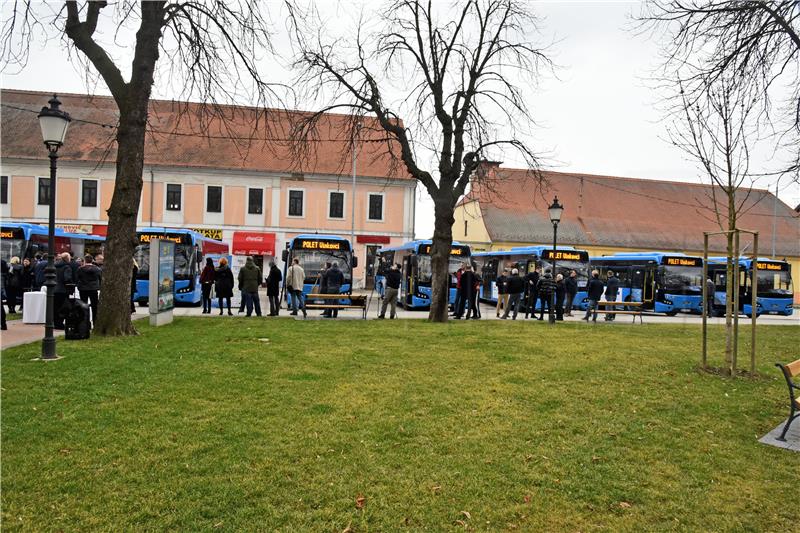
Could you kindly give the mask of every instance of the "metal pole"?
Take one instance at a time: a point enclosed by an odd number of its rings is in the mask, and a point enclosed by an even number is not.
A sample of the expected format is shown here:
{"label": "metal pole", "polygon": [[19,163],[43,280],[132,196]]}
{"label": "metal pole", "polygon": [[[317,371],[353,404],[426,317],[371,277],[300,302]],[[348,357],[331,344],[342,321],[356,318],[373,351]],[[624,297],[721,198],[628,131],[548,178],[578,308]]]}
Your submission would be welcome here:
{"label": "metal pole", "polygon": [[773,203],[773,213],[772,236],[772,252],[771,257],[774,259],[776,256],[776,250],[775,252],[776,244],[776,233],[777,211],[778,197],[779,185],[780,177],[776,184],[776,188],[775,195]]}
{"label": "metal pole", "polygon": [[708,305],[707,285],[706,281],[708,278],[708,242],[709,234],[704,232],[704,243],[703,266],[703,303],[702,334],[702,368],[707,369],[707,317],[709,312]]}
{"label": "metal pole", "polygon": [[[354,256],[356,253],[355,224],[356,183],[356,159],[357,153],[356,148],[356,139],[354,139],[352,149],[352,176],[351,199],[351,248]],[[355,269],[351,263],[350,267],[351,275],[351,291],[354,289],[356,284]],[[369,205],[365,205],[365,209],[369,209]]]}
{"label": "metal pole", "polygon": [[[558,222],[553,222],[554,233],[553,242],[552,272],[553,279],[553,283],[555,283],[556,273],[556,258],[557,236],[557,230]],[[555,324],[556,318],[554,311],[554,305],[556,298],[555,292],[550,295],[549,316],[549,324]]]}
{"label": "metal pole", "polygon": [[738,328],[740,297],[740,273],[739,265],[740,243],[740,234],[739,230],[735,230],[734,241],[734,291],[733,314],[734,312],[733,350],[731,362],[731,376],[735,377],[737,368],[738,350]]}
{"label": "metal pole", "polygon": [[756,319],[757,299],[758,251],[758,233],[754,231],[753,236],[754,251],[753,249],[752,273],[753,279],[751,301],[751,352],[750,371],[751,377],[755,377],[756,343]]}
{"label": "metal pole", "polygon": [[49,154],[50,162],[50,187],[48,233],[48,254],[47,265],[44,271],[45,277],[45,284],[47,291],[45,333],[42,343],[42,360],[48,360],[57,359],[56,350],[56,342],[53,334],[54,328],[54,291],[56,284],[56,270],[54,265],[55,247],[55,224],[57,156],[57,151],[51,150]]}

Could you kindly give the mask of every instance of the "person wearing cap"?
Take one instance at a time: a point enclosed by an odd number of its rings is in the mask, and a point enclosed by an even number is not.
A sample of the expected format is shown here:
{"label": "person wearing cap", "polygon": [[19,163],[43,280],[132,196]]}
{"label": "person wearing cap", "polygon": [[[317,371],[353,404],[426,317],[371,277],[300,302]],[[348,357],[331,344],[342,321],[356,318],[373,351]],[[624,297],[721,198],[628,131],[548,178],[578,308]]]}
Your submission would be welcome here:
{"label": "person wearing cap", "polygon": [[522,295],[524,294],[526,281],[520,276],[517,268],[513,268],[511,271],[511,275],[506,282],[506,292],[508,296],[508,300],[502,319],[507,319],[510,311],[513,307],[513,315],[512,320],[516,320],[521,302]]}

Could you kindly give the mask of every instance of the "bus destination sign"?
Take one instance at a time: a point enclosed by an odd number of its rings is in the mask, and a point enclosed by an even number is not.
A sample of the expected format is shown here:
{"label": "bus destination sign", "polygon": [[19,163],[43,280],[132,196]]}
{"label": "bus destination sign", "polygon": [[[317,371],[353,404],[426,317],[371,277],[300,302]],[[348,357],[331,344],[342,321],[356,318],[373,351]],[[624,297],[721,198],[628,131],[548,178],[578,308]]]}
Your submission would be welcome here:
{"label": "bus destination sign", "polygon": [[299,239],[296,243],[296,248],[302,250],[338,251],[343,250],[349,250],[349,247],[347,246],[345,241],[339,241],[320,239]]}
{"label": "bus destination sign", "polygon": [[[467,248],[462,246],[452,246],[451,249],[450,255],[461,256],[468,256]],[[419,247],[419,254],[424,255],[431,255],[432,245],[430,244],[426,244]]]}
{"label": "bus destination sign", "polygon": [[22,230],[13,229],[9,229],[3,228],[0,232],[0,238],[5,239],[9,239],[22,238],[23,234]]}
{"label": "bus destination sign", "polygon": [[174,234],[152,233],[139,233],[139,243],[149,243],[155,239],[159,239],[174,242],[178,244],[183,243],[183,235]]}
{"label": "bus destination sign", "polygon": [[774,271],[778,271],[789,270],[789,263],[757,262],[757,268],[760,270]]}
{"label": "bus destination sign", "polygon": [[588,261],[588,254],[585,252],[562,250],[545,250],[542,255],[542,258],[546,260],[580,261]]}
{"label": "bus destination sign", "polygon": [[686,257],[664,257],[664,264],[670,266],[684,266],[695,267],[702,266],[702,261],[700,258]]}

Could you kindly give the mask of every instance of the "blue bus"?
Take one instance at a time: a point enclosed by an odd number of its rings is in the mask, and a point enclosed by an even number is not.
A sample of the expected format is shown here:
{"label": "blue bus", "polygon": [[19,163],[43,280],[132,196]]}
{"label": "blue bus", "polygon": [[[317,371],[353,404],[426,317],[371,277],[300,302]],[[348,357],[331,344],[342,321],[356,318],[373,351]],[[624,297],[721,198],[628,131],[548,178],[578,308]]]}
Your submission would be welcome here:
{"label": "blue bus", "polygon": [[[396,247],[383,248],[378,252],[375,285],[378,292],[383,296],[385,291],[385,273],[392,264],[399,264],[401,268],[402,280],[398,297],[399,302],[405,309],[422,309],[430,307],[432,274],[431,252],[432,246],[432,240],[415,240]],[[448,271],[452,275],[466,262],[470,260],[471,250],[469,246],[456,242],[452,242]],[[455,277],[451,276],[449,295],[449,304],[453,305],[455,301],[456,291]]]}
{"label": "blue bus", "polygon": [[[757,305],[756,316],[763,314],[776,314],[788,316],[793,315],[793,290],[790,264],[786,261],[758,258],[757,263]],[[723,316],[725,312],[726,294],[727,259],[723,257],[711,257],[708,261],[709,276],[715,283],[714,305],[711,312],[716,316]],[[738,310],[749,317],[752,312],[752,296],[753,258],[739,257],[740,280],[739,295],[740,304]]]}
{"label": "blue bus", "polygon": [[[48,250],[48,227],[26,223],[14,223],[4,221],[0,229],[0,257],[8,263],[12,257],[19,257],[20,260],[33,258],[36,253],[46,254]],[[59,228],[55,228],[55,254],[69,252],[72,257],[82,257],[86,254],[96,255],[102,253],[105,238],[101,236],[67,232]]]}
{"label": "blue bus", "polygon": [[590,267],[600,272],[600,278],[605,280],[608,270],[613,270],[620,279],[620,294],[616,297],[621,301],[643,302],[642,309],[674,316],[679,312],[702,313],[702,308],[703,258],[679,253],[657,252],[631,252],[599,257],[590,259]]}
{"label": "blue bus", "polygon": [[150,242],[155,239],[169,240],[175,242],[175,265],[174,300],[176,304],[199,305],[202,299],[202,293],[199,280],[206,254],[220,254],[225,255],[229,253],[229,248],[226,243],[206,237],[198,232],[186,229],[155,227],[145,227],[137,230],[138,243],[134,252],[134,258],[139,267],[136,283],[136,292],[133,298],[142,306],[147,305],[149,298],[149,276]]}
{"label": "blue bus", "polygon": [[556,262],[556,274],[561,273],[565,278],[569,276],[570,271],[575,270],[577,275],[578,291],[573,301],[573,309],[587,310],[588,302],[586,289],[588,280],[589,268],[589,255],[587,251],[576,249],[572,247],[557,247],[555,251],[550,247],[538,245],[532,246],[515,247],[508,250],[501,250],[486,252],[476,252],[473,256],[482,279],[480,294],[481,300],[496,304],[498,298],[497,279],[502,273],[504,268],[517,268],[522,277],[538,268],[545,269],[551,267],[554,257]]}
{"label": "blue bus", "polygon": [[[321,273],[324,269],[327,262],[336,263],[344,275],[345,280],[340,289],[341,294],[351,293],[352,287],[352,271],[357,265],[357,257],[354,256],[350,240],[336,235],[302,234],[295,237],[287,243],[282,255],[284,263],[283,279],[286,280],[286,271],[296,257],[305,273],[303,294],[308,295],[319,290]],[[291,295],[287,294],[287,305],[291,308]]]}

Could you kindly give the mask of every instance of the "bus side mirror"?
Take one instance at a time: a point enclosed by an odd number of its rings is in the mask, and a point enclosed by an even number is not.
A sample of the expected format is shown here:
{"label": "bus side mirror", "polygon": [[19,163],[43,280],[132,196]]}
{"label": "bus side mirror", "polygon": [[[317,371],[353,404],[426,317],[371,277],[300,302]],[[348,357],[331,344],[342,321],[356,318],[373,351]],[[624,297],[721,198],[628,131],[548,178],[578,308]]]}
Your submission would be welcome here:
{"label": "bus side mirror", "polygon": [[285,249],[281,251],[283,252],[282,253],[281,257],[283,262],[286,262],[288,259],[288,251],[289,250]]}
{"label": "bus side mirror", "polygon": [[351,261],[351,266],[352,268],[356,268],[358,265],[358,257],[356,256],[352,256]]}

